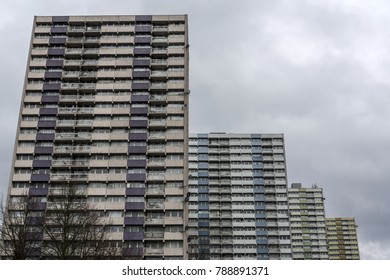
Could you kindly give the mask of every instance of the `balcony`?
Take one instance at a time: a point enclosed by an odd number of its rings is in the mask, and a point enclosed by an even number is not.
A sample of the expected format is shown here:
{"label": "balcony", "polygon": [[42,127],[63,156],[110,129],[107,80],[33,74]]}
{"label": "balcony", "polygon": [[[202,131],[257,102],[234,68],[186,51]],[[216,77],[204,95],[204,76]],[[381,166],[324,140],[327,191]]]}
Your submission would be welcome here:
{"label": "balcony", "polygon": [[85,108],[67,107],[60,107],[58,111],[59,114],[70,114],[87,115],[85,114],[89,115],[93,114],[94,110],[93,108]]}
{"label": "balcony", "polygon": [[164,153],[166,152],[166,148],[164,144],[163,146],[148,146],[147,148],[147,152],[150,153]]}
{"label": "balcony", "polygon": [[145,225],[160,225],[164,224],[164,219],[162,218],[155,218],[147,217],[145,220]]}
{"label": "balcony", "polygon": [[149,181],[161,181],[165,180],[165,173],[160,173],[162,174],[147,174],[147,178],[145,178]]}
{"label": "balcony", "polygon": [[77,101],[94,101],[95,97],[92,95],[77,95],[73,94],[69,95],[70,94],[66,95],[61,95],[60,98],[60,102],[67,103],[65,102],[73,103]]}
{"label": "balcony", "polygon": [[69,49],[69,48],[65,50],[65,55],[67,56],[71,56],[75,55],[76,56],[80,56],[82,53],[82,48],[73,48]]}
{"label": "balcony", "polygon": [[78,45],[83,44],[84,40],[84,38],[82,37],[69,37],[67,40],[67,44],[70,45]]}
{"label": "balcony", "polygon": [[145,194],[148,195],[164,195],[165,191],[164,192],[164,188],[147,188]]}
{"label": "balcony", "polygon": [[99,53],[99,49],[97,48],[87,48],[89,49],[84,49],[83,54],[86,55],[98,55]]}
{"label": "balcony", "polygon": [[168,39],[167,37],[163,37],[159,38],[160,37],[155,37],[152,39],[152,43],[155,44],[166,44],[168,43]]}
{"label": "balcony", "polygon": [[154,78],[166,78],[167,76],[167,71],[152,71],[151,73],[151,77]]}
{"label": "balcony", "polygon": [[146,209],[159,209],[163,210],[164,208],[164,203],[160,202],[162,203],[156,202],[147,202],[145,208]]}
{"label": "balcony", "polygon": [[58,147],[54,147],[53,152],[56,153],[67,153],[65,154],[72,153],[88,153],[91,151],[91,147],[89,146],[56,146]]}
{"label": "balcony", "polygon": [[78,133],[56,133],[55,136],[55,140],[88,140],[90,139],[92,134],[90,133],[84,132],[80,132]]}
{"label": "balcony", "polygon": [[168,53],[168,49],[166,48],[153,48],[152,51],[152,55],[167,55]]}
{"label": "balcony", "polygon": [[167,100],[167,96],[165,95],[152,95],[154,94],[150,95],[150,101],[153,102],[158,103],[156,102],[161,102],[165,103]]}
{"label": "balcony", "polygon": [[152,30],[154,32],[168,32],[168,26],[154,26]]}
{"label": "balcony", "polygon": [[148,125],[151,127],[166,127],[167,125],[167,121],[165,120],[149,120]]}
{"label": "balcony", "polygon": [[87,180],[88,176],[88,174],[86,173],[64,173],[58,174],[54,173],[50,175],[50,180],[53,181],[83,181]]}
{"label": "balcony", "polygon": [[97,76],[95,71],[66,71],[64,72],[63,73],[62,78],[67,79],[72,79],[77,80],[80,78],[96,78],[96,76]]}
{"label": "balcony", "polygon": [[150,167],[164,167],[165,165],[165,160],[148,160],[147,162],[147,166]]}
{"label": "balcony", "polygon": [[151,83],[150,85],[150,89],[153,90],[158,90],[165,89],[163,90],[167,89],[167,84],[165,83]]}
{"label": "balcony", "polygon": [[164,254],[164,249],[162,248],[145,248],[144,253],[146,255],[156,255],[160,256]]}
{"label": "balcony", "polygon": [[53,160],[52,163],[52,167],[88,167],[89,163],[89,161],[75,160]]}
{"label": "balcony", "polygon": [[167,111],[166,107],[150,107],[149,109],[149,113],[153,113],[166,114],[167,112]]}
{"label": "balcony", "polygon": [[152,59],[150,63],[151,63],[151,66],[161,66],[165,68],[167,65],[168,61],[165,59]]}
{"label": "balcony", "polygon": [[164,232],[145,232],[144,237],[146,239],[163,239],[164,237]]}
{"label": "balcony", "polygon": [[164,133],[149,133],[148,138],[148,139],[155,140],[165,140],[166,136],[166,134]]}

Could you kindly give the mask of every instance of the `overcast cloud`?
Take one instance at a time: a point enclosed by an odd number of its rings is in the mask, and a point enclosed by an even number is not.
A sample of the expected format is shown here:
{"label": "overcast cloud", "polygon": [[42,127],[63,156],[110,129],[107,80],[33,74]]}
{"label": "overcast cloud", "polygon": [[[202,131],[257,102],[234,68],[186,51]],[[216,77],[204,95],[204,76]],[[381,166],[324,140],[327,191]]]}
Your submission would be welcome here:
{"label": "overcast cloud", "polygon": [[361,258],[366,259],[390,259],[390,207],[388,207],[390,174],[390,78],[390,1],[368,0],[296,0],[210,1],[202,0],[184,1],[176,0],[108,1],[86,0],[41,1],[1,0],[0,5],[0,67],[1,99],[0,122],[2,134],[0,145],[1,158],[0,189],[6,194],[32,24],[34,15],[153,14],[188,14],[190,43],[190,132],[218,131],[252,133],[284,133],[285,137],[289,183],[301,182],[306,186],[316,183],[325,190],[327,216],[353,216],[357,219]]}

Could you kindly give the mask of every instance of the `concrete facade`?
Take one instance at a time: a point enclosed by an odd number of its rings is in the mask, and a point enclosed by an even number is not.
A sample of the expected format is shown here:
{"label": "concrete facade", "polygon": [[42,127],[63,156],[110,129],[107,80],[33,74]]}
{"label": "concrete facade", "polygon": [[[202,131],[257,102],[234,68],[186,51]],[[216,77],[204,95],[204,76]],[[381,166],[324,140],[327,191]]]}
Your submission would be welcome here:
{"label": "concrete facade", "polygon": [[357,232],[357,226],[354,218],[348,217],[348,218],[345,217],[341,218],[326,218],[327,233],[329,252],[329,258],[332,260],[359,260],[360,258],[358,243]]}
{"label": "concrete facade", "polygon": [[39,205],[36,216],[44,217],[51,211],[48,202],[53,191],[66,188],[76,188],[82,191],[88,204],[92,205],[97,212],[113,221],[111,238],[113,246],[124,248],[124,257],[132,259],[187,259],[184,226],[187,213],[184,199],[187,193],[188,123],[188,31],[186,15],[141,16],[35,16],[21,106],[9,190],[8,202],[16,201],[24,196],[32,196]]}
{"label": "concrete facade", "polygon": [[208,134],[194,134],[190,136],[189,151],[189,203],[188,238],[189,242],[188,253],[190,259],[291,259],[291,245],[287,197],[287,188],[286,167],[284,149],[284,140],[282,134],[237,134],[212,133]]}
{"label": "concrete facade", "polygon": [[309,188],[305,188],[299,183],[294,183],[288,190],[288,196],[290,215],[292,242],[292,247],[293,259],[300,260],[304,259],[315,260],[329,259],[328,253],[325,216],[323,189],[316,186]]}

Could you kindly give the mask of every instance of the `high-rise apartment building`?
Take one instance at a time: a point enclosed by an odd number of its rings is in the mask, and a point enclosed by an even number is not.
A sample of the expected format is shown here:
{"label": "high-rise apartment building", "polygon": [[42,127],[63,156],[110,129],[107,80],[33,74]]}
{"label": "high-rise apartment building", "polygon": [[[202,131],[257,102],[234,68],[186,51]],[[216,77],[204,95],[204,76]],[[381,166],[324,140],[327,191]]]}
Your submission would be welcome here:
{"label": "high-rise apartment building", "polygon": [[[28,196],[34,203],[33,216],[45,220],[52,212],[64,189],[78,189],[81,198],[101,216],[109,218],[110,239],[115,246],[123,248],[123,257],[139,259],[186,259],[186,239],[184,235],[184,223],[186,216],[185,197],[187,193],[188,93],[188,32],[186,15],[140,16],[40,16],[35,17],[19,119],[9,190],[9,204]],[[35,242],[39,245],[46,236],[42,231]]]}
{"label": "high-rise apartment building", "polygon": [[189,213],[187,230],[188,236],[188,251],[189,259],[292,259],[288,208],[287,201],[287,188],[286,167],[283,134],[238,134],[210,133],[190,135],[189,152],[189,198],[188,209]]}
{"label": "high-rise apartment building", "polygon": [[358,245],[357,230],[357,226],[354,218],[327,218],[326,220],[329,257],[332,260],[359,260],[360,258]]}
{"label": "high-rise apartment building", "polygon": [[293,259],[305,259],[314,260],[329,259],[327,244],[326,225],[324,203],[323,189],[314,185],[310,188],[303,188],[301,183],[293,183],[288,190],[288,198],[290,214]]}

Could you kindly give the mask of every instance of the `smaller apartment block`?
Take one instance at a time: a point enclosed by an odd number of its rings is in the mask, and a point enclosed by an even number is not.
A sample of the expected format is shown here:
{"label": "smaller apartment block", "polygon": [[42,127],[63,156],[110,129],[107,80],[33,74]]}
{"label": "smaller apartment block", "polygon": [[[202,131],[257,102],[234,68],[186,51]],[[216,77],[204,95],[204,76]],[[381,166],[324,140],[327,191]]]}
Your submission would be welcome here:
{"label": "smaller apartment block", "polygon": [[188,203],[188,253],[189,259],[291,259],[291,245],[287,198],[287,184],[283,134],[238,134],[211,133],[190,135],[189,152],[189,194],[186,199]]}
{"label": "smaller apartment block", "polygon": [[360,260],[359,253],[357,234],[356,230],[357,226],[354,218],[327,218],[326,221],[328,241],[329,253],[329,258],[332,260],[338,260],[342,259],[351,260]]}
{"label": "smaller apartment block", "polygon": [[329,259],[328,255],[326,229],[323,190],[315,186],[311,188],[303,188],[300,183],[294,183],[288,190],[289,207],[290,211],[290,217],[292,240],[292,247],[293,259],[299,260],[306,259],[320,260],[321,259]]}

